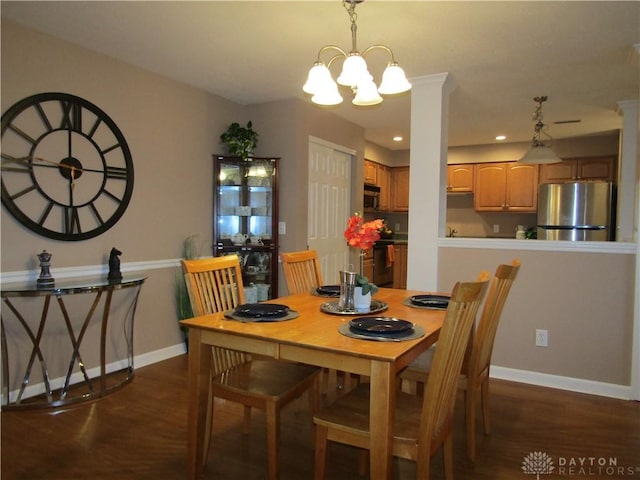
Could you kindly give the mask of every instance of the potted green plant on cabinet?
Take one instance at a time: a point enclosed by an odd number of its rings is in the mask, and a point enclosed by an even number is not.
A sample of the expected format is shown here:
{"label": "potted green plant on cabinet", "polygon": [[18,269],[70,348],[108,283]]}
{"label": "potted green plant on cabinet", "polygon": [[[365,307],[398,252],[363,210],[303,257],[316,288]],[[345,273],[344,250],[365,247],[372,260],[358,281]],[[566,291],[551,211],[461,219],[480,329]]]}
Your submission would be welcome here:
{"label": "potted green plant on cabinet", "polygon": [[221,141],[226,144],[229,154],[233,156],[238,156],[245,159],[251,156],[257,145],[258,135],[259,134],[252,129],[252,123],[250,120],[245,127],[236,122],[232,123],[224,133],[220,137]]}

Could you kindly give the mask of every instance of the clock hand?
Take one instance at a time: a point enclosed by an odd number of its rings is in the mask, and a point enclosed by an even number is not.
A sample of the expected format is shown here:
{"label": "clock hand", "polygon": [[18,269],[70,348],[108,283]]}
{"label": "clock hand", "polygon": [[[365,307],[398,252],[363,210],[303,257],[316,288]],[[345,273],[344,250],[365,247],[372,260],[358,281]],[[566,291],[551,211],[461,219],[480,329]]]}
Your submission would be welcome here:
{"label": "clock hand", "polygon": [[22,157],[14,158],[4,157],[7,161],[6,163],[12,162],[16,162],[22,163],[28,165],[30,164],[29,160],[36,161],[45,162],[45,165],[36,163],[31,163],[31,165],[40,167],[51,168],[55,168],[76,169],[74,170],[81,173],[85,172],[100,173],[105,173],[105,171],[98,169],[80,168],[46,159],[41,157],[28,157]]}
{"label": "clock hand", "polygon": [[74,207],[74,195],[73,197],[75,182],[75,167],[71,166],[70,176],[69,181],[70,181],[69,186],[69,199],[70,207]]}

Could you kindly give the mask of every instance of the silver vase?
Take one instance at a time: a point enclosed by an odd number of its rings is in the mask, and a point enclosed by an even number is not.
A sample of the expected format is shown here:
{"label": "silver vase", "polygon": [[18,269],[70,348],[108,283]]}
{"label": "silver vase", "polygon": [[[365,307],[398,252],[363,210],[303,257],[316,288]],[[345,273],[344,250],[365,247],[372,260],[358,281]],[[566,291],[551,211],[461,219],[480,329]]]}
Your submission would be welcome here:
{"label": "silver vase", "polygon": [[340,296],[338,304],[338,310],[345,312],[355,312],[355,300],[354,302],[355,287],[357,272],[343,270],[339,272],[340,276]]}

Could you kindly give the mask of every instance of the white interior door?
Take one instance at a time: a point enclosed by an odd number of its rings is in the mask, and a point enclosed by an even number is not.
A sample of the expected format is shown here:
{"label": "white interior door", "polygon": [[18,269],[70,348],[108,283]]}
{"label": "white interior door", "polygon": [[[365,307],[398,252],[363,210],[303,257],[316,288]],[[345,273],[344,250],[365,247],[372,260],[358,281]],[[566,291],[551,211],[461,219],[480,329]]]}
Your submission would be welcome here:
{"label": "white interior door", "polygon": [[323,278],[325,284],[339,284],[339,270],[349,263],[349,250],[343,234],[350,211],[351,185],[351,167],[355,152],[315,139],[310,139],[309,152],[308,247],[318,252]]}

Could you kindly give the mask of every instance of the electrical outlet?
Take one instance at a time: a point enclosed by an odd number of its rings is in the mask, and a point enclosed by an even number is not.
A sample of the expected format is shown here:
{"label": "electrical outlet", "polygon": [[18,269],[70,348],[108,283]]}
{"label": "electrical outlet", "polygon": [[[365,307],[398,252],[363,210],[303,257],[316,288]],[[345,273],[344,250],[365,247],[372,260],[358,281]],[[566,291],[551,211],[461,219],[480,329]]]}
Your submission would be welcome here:
{"label": "electrical outlet", "polygon": [[548,330],[540,329],[536,329],[536,337],[535,342],[536,346],[547,347],[548,345]]}
{"label": "electrical outlet", "polygon": [[498,224],[494,224],[493,227],[493,233],[499,233],[500,231],[500,225]]}
{"label": "electrical outlet", "polygon": [[399,231],[400,229],[400,225],[401,224],[397,223],[395,225],[395,231]]}

